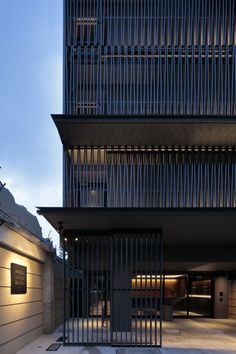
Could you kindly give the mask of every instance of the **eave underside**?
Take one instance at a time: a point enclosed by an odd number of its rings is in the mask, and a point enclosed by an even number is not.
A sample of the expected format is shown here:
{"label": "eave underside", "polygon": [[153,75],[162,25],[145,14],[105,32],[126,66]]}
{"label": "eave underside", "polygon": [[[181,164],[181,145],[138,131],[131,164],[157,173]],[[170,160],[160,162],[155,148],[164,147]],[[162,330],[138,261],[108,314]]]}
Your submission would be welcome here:
{"label": "eave underside", "polygon": [[65,115],[51,115],[57,128],[62,142],[64,146],[149,146],[159,146],[157,145],[172,146],[232,146],[236,145],[236,116],[135,116],[87,116]]}
{"label": "eave underside", "polygon": [[39,214],[44,216],[57,231],[59,222],[63,224],[63,230],[95,230],[126,229],[162,229],[163,239],[166,244],[189,244],[236,245],[236,209],[232,208],[216,208],[212,209],[206,208],[179,208],[166,208],[162,209],[158,208],[58,208],[47,208],[41,207],[38,211]]}
{"label": "eave underside", "polygon": [[[221,271],[236,271],[236,263],[235,259],[236,249],[236,209],[232,208],[222,208],[208,209],[204,208],[188,209],[170,209],[118,208],[39,208],[38,213],[44,216],[53,227],[58,231],[58,223],[62,223],[64,232],[61,236],[66,236],[69,242],[73,242],[74,238],[85,232],[91,235],[98,237],[111,232],[115,229],[122,229],[123,234],[140,231],[141,234],[146,229],[148,233],[153,229],[157,232],[161,231],[163,242],[163,269],[168,272],[173,271]],[[62,238],[60,243],[63,244]]]}

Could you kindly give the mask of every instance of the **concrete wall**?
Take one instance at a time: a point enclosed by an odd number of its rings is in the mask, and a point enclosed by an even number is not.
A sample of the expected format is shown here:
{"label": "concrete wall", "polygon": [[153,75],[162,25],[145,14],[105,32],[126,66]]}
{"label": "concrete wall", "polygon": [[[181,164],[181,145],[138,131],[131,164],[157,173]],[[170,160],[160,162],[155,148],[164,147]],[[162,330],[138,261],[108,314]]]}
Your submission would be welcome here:
{"label": "concrete wall", "polygon": [[231,318],[236,319],[236,280],[230,280],[229,285],[229,318]]}
{"label": "concrete wall", "polygon": [[[43,285],[43,264],[41,259],[36,260],[30,259],[28,255],[19,254],[14,250],[3,242],[7,238],[11,241],[15,238],[24,238],[22,236],[2,225],[0,229],[0,260],[0,353],[8,354],[15,352],[38,336],[43,333],[43,323],[44,319],[43,308],[43,293],[42,289]],[[11,295],[11,278],[10,269],[11,263],[16,263],[27,267],[27,294]],[[26,250],[30,248],[30,241],[24,240],[26,244]],[[36,245],[32,244],[32,250]]]}
{"label": "concrete wall", "polygon": [[[63,291],[60,291],[63,285],[62,279],[63,275],[63,264],[56,259],[54,251],[47,246],[43,241],[34,236],[25,234],[16,228],[11,226],[7,222],[0,226],[0,354],[13,354],[37,337],[44,333],[51,333],[56,327],[62,323],[63,317],[62,307]],[[27,293],[15,295],[11,294],[11,263],[15,263],[27,267]]]}
{"label": "concrete wall", "polygon": [[53,263],[54,275],[54,316],[53,314],[54,320],[54,328],[56,328],[60,325],[62,324],[63,320],[63,265],[62,261],[58,260],[57,260]]}
{"label": "concrete wall", "polygon": [[45,334],[49,334],[63,322],[63,262],[59,258],[53,257],[49,254],[43,267],[43,295],[44,317],[44,324],[43,331]]}

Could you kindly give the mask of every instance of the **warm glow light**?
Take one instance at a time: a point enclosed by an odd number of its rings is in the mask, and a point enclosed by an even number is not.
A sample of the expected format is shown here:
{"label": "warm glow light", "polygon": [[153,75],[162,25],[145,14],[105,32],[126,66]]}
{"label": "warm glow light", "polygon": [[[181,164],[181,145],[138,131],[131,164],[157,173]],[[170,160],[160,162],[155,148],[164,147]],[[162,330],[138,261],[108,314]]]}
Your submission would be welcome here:
{"label": "warm glow light", "polygon": [[[152,280],[152,284],[153,282],[154,284],[156,279],[159,283],[160,279],[161,278],[157,277],[155,278],[150,279],[146,278],[139,279],[135,278],[132,278],[132,283],[136,283],[136,281],[139,285],[141,281],[142,284],[147,284],[145,283],[149,284]],[[170,278],[166,279],[165,278],[165,282],[177,282],[177,279],[173,278],[170,279]]]}
{"label": "warm glow light", "polygon": [[97,108],[98,106],[99,105],[95,103],[85,104],[79,103],[81,104],[77,104],[77,108]]}
{"label": "warm glow light", "polygon": [[194,294],[190,294],[189,297],[200,298],[211,298],[211,295],[204,295]]}
{"label": "warm glow light", "polygon": [[[154,278],[160,279],[160,275],[154,276],[156,275],[137,275],[137,278],[140,279],[140,278],[145,279],[156,279]],[[177,278],[185,276],[183,275],[163,275],[162,278],[169,279],[175,279]]]}
{"label": "warm glow light", "polygon": [[14,263],[23,266],[27,267],[27,287],[32,287],[33,285],[31,276],[29,276],[29,273],[32,272],[32,261],[22,255],[19,255],[11,251],[6,250],[5,252],[4,250],[4,257],[7,267],[1,276],[1,285],[5,286],[4,298],[4,302],[8,302],[13,304],[16,303],[20,303],[26,301],[26,298],[29,297],[29,293],[19,294],[11,294],[11,263]]}
{"label": "warm glow light", "polygon": [[97,21],[97,19],[92,17],[85,17],[83,18],[78,18],[78,20],[77,20],[79,25],[96,25]]}

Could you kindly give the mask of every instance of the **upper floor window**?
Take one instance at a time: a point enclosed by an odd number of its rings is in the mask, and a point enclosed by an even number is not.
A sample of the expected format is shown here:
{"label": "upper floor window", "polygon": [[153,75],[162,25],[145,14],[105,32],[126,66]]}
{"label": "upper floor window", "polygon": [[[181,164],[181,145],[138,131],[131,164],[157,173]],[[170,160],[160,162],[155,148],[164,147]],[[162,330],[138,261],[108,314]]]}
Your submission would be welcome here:
{"label": "upper floor window", "polygon": [[99,35],[99,30],[98,21],[96,17],[81,17],[77,19],[77,41],[82,45],[95,45],[98,43]]}

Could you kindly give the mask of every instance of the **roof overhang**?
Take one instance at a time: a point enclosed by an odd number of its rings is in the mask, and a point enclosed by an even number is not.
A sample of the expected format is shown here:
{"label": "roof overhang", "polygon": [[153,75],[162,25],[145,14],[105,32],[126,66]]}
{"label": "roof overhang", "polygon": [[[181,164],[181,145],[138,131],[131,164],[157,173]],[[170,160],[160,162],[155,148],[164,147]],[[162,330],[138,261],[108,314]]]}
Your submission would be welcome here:
{"label": "roof overhang", "polygon": [[216,208],[212,209],[206,208],[167,208],[163,209],[149,208],[52,208],[48,208],[42,207],[38,209],[38,213],[44,216],[51,225],[57,230],[59,222],[63,223],[64,230],[107,230],[120,228],[129,229],[139,229],[150,228],[162,229],[164,244],[174,244],[183,245],[187,244],[198,245],[212,245],[217,246],[224,245],[236,245],[236,208]]}
{"label": "roof overhang", "polygon": [[236,145],[236,116],[231,115],[229,116],[179,115],[154,116],[152,115],[113,115],[107,116],[97,115],[92,116],[64,115],[51,115],[57,128],[62,142],[64,146],[118,146],[122,145],[135,146],[153,145],[151,146],[166,145],[213,146],[232,146]]}

